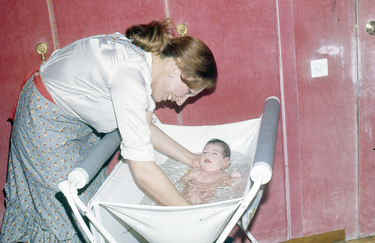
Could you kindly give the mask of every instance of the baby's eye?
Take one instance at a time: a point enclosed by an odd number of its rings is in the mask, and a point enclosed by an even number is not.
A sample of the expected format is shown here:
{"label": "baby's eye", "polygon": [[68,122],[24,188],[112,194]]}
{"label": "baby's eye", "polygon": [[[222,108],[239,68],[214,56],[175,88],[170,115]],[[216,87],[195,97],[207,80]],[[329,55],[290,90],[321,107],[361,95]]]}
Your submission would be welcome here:
{"label": "baby's eye", "polygon": [[188,91],[187,95],[192,95],[192,93],[190,89],[188,89]]}

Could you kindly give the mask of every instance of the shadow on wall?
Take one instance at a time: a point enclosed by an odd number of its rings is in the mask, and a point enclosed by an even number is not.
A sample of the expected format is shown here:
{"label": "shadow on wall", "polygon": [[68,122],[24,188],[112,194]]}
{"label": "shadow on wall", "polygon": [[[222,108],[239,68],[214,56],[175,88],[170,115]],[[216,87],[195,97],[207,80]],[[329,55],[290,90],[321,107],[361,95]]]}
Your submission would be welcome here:
{"label": "shadow on wall", "polygon": [[189,105],[194,103],[203,96],[206,96],[211,94],[216,90],[212,89],[208,89],[210,90],[204,90],[197,95],[186,100],[182,106],[177,106],[176,103],[168,101],[166,101],[158,102],[156,105],[156,110],[159,109],[163,109],[167,108],[172,109],[177,113],[181,112],[185,106]]}

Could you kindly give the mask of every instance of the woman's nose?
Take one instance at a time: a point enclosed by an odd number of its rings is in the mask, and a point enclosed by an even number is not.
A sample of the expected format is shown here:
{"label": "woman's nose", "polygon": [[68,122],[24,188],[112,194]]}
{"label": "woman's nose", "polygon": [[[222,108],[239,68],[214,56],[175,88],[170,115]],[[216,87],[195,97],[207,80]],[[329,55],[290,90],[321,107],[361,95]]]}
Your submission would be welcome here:
{"label": "woman's nose", "polygon": [[180,97],[176,100],[176,104],[179,106],[180,106],[190,97],[188,96],[183,96],[185,97]]}

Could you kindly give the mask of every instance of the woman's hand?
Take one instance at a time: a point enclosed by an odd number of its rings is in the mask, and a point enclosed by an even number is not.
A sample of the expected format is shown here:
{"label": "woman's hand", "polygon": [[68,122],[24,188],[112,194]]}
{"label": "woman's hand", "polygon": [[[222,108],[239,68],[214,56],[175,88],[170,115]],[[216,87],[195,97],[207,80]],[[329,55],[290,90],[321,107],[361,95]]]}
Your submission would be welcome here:
{"label": "woman's hand", "polygon": [[192,165],[193,169],[195,167],[200,167],[200,165],[199,160],[201,155],[199,154],[194,154],[195,156],[193,160],[192,161]]}

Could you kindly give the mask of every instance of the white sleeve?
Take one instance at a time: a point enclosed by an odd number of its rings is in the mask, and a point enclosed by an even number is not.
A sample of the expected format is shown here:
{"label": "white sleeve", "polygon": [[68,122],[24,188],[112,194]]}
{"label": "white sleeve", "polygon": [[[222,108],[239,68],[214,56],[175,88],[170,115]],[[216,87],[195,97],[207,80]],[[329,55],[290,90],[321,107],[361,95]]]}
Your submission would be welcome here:
{"label": "white sleeve", "polygon": [[146,87],[145,75],[149,75],[149,71],[144,70],[138,63],[121,63],[115,70],[109,80],[109,91],[111,96],[116,117],[117,124],[122,138],[121,147],[121,155],[126,159],[137,161],[154,161],[154,149],[150,138],[151,134],[150,129],[146,120],[146,114],[150,104],[151,94]]}

